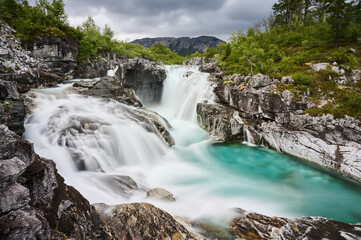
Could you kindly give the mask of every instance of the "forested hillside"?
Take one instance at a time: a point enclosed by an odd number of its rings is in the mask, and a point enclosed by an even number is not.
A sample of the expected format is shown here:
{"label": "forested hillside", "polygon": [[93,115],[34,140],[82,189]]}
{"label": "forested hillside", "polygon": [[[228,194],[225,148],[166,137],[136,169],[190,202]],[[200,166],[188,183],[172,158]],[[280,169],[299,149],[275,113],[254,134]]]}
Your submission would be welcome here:
{"label": "forested hillside", "polygon": [[62,37],[69,36],[77,40],[79,49],[78,60],[83,61],[87,59],[93,59],[98,57],[107,52],[115,53],[119,56],[136,57],[143,57],[149,59],[163,62],[166,64],[180,64],[185,59],[164,46],[159,44],[149,48],[144,48],[139,44],[128,43],[114,39],[114,33],[108,25],[103,28],[98,27],[90,16],[81,26],[75,28],[69,25],[67,16],[64,9],[64,2],[61,0],[54,0],[50,2],[46,0],[40,0],[36,2],[35,6],[30,6],[27,0],[0,0],[0,19],[4,20],[17,31],[17,35],[22,41],[24,45],[28,42],[43,34],[50,34],[56,37]]}
{"label": "forested hillside", "polygon": [[[210,48],[206,54],[194,54],[193,56],[215,57],[219,65],[229,74],[239,73],[244,75],[262,73],[277,78],[290,75],[294,80],[294,84],[279,84],[279,92],[288,89],[300,99],[304,96],[308,96],[308,101],[314,101],[319,107],[307,111],[312,114],[317,115],[325,113],[330,113],[342,118],[345,114],[361,118],[361,81],[354,81],[351,75],[356,75],[361,66],[361,1],[329,0],[305,0],[301,1],[289,0],[281,0],[273,6],[273,15],[252,27],[246,32],[234,32],[228,43],[220,43],[217,48]],[[329,63],[325,70],[315,71],[310,67],[317,63]],[[339,70],[333,71],[332,67]]]}

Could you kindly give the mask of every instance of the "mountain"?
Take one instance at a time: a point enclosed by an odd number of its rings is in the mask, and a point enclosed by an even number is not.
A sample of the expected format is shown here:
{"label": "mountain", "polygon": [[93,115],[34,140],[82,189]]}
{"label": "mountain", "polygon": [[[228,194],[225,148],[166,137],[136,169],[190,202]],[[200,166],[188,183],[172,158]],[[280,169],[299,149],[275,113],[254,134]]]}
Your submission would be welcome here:
{"label": "mountain", "polygon": [[146,38],[138,39],[131,42],[134,43],[138,43],[146,47],[150,47],[156,43],[163,43],[167,47],[176,52],[182,56],[186,56],[191,54],[197,51],[202,53],[204,46],[211,47],[216,47],[219,43],[223,41],[215,37],[209,36],[201,36],[193,38],[187,37],[182,37],[178,38],[170,37]]}

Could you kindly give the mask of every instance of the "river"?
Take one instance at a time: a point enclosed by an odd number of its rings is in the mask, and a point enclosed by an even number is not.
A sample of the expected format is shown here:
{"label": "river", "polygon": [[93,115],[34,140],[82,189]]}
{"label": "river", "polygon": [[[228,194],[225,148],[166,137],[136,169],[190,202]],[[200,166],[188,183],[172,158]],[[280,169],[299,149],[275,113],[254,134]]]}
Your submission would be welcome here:
{"label": "river", "polygon": [[[167,66],[168,77],[166,78],[161,104],[148,106],[152,110],[156,111],[167,119],[173,127],[169,130],[177,143],[170,149],[154,134],[150,132],[128,114],[136,108],[112,101],[66,93],[64,91],[71,84],[63,84],[56,88],[32,90],[36,95],[36,109],[26,120],[24,137],[34,143],[35,150],[40,155],[54,160],[60,173],[65,179],[66,183],[73,186],[79,191],[92,203],[103,202],[109,204],[117,204],[133,202],[149,202],[175,215],[195,219],[206,219],[221,222],[230,218],[230,209],[239,208],[273,216],[293,217],[310,216],[321,216],[350,223],[361,222],[361,188],[303,164],[301,160],[261,147],[252,146],[246,143],[237,145],[212,144],[207,138],[207,133],[198,127],[196,120],[196,103],[206,100],[211,102],[214,98],[211,83],[207,81],[207,74],[201,73],[194,67],[174,66]],[[160,202],[146,198],[145,190],[161,186],[173,193],[176,198],[176,202]],[[125,176],[131,177],[137,184],[138,190],[131,190],[134,183]],[[117,181],[120,177],[124,181]]]}

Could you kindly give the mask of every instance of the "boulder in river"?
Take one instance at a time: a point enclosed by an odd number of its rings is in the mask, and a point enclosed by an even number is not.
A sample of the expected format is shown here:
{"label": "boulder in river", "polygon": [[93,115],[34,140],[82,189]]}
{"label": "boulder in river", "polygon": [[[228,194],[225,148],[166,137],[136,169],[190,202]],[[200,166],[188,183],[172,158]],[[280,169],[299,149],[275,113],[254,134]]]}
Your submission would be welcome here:
{"label": "boulder in river", "polygon": [[94,204],[95,207],[113,233],[114,238],[127,240],[128,239],[169,239],[173,240],[190,239],[194,239],[189,231],[179,223],[168,213],[148,203],[133,203],[129,204],[126,204],[110,206],[105,204]]}
{"label": "boulder in river", "polygon": [[147,198],[160,199],[158,200],[169,201],[175,201],[176,199],[174,197],[172,193],[164,189],[160,188],[156,188],[149,190],[147,193]]}
{"label": "boulder in river", "polygon": [[166,71],[163,65],[141,58],[134,58],[126,61],[120,65],[115,75],[119,79],[120,79],[124,86],[133,89],[143,102],[150,103],[154,103],[160,101],[163,89],[163,82],[166,78]]}

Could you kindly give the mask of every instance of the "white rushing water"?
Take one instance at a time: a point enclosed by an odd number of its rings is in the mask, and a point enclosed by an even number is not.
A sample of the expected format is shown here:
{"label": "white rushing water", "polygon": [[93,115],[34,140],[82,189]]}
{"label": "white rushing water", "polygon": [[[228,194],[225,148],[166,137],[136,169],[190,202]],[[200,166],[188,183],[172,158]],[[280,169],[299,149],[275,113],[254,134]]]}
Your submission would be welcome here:
{"label": "white rushing water", "polygon": [[[96,98],[64,93],[66,85],[53,89],[36,90],[36,109],[25,124],[26,131],[24,137],[33,142],[37,153],[55,161],[60,174],[64,176],[67,184],[72,185],[82,193],[91,203],[102,202],[109,204],[116,204],[148,201],[176,215],[194,218],[214,216],[218,218],[234,207],[241,207],[269,214],[282,213],[276,204],[271,203],[267,204],[255,198],[239,195],[218,194],[236,183],[244,186],[252,183],[245,177],[237,177],[226,172],[222,172],[209,151],[210,142],[204,139],[206,132],[200,129],[196,122],[196,104],[206,99],[212,102],[212,84],[207,81],[208,74],[200,73],[195,67],[167,66],[168,76],[165,83],[161,104],[152,108],[163,116],[173,125],[171,131],[176,143],[170,150],[158,137],[143,126],[141,122],[129,112],[135,112],[135,108],[113,101],[107,101]],[[159,202],[147,199],[143,189],[149,189],[161,186],[172,192],[178,200],[173,203]],[[131,177],[138,185],[139,191],[129,191],[135,184],[127,176]]]}

